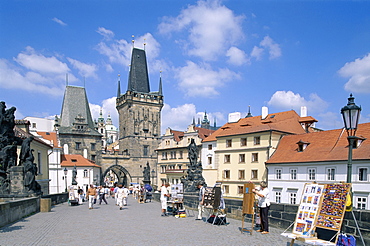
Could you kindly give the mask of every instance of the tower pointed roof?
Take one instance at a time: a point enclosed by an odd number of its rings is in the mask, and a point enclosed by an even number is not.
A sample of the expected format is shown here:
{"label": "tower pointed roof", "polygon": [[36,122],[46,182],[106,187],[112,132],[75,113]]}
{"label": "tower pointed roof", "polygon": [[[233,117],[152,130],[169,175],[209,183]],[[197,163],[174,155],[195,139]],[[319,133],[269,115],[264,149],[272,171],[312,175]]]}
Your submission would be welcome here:
{"label": "tower pointed roof", "polygon": [[159,96],[163,96],[162,85],[162,79],[160,74],[159,88],[158,94]]}
{"label": "tower pointed roof", "polygon": [[145,50],[142,50],[137,48],[133,48],[132,52],[131,65],[129,75],[128,86],[127,90],[130,91],[134,91],[148,93],[150,92],[147,64]]}
{"label": "tower pointed roof", "polygon": [[77,118],[83,121],[90,129],[94,129],[95,127],[94,123],[92,119],[91,113],[88,100],[86,93],[85,88],[81,87],[71,86],[66,86],[63,102],[61,114],[60,128],[60,132],[64,132],[67,128],[71,128],[76,122]]}

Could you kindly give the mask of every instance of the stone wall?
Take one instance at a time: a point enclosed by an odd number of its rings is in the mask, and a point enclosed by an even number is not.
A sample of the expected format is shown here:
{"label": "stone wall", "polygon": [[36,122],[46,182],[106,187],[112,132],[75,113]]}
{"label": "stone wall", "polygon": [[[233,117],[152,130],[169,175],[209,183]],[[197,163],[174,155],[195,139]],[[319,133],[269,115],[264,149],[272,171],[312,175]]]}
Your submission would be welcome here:
{"label": "stone wall", "polygon": [[[269,215],[269,221],[270,225],[279,228],[286,230],[295,220],[299,205],[284,204],[280,204],[272,203],[270,208]],[[363,237],[366,245],[370,245],[370,210],[355,210],[354,214]],[[227,216],[231,218],[241,220],[242,216],[242,200],[236,199],[225,199],[226,208]],[[358,230],[357,231],[355,219],[354,221],[351,211],[345,214],[343,225],[344,225],[344,232],[355,236],[357,240],[357,244],[358,246],[362,245]],[[198,196],[195,194],[189,194],[191,195],[184,194],[184,204],[187,208],[196,210],[198,206]],[[154,199],[159,201],[160,196],[159,192],[154,194]],[[251,217],[248,215],[246,221],[251,221]],[[287,230],[292,231],[293,227]]]}
{"label": "stone wall", "polygon": [[15,200],[10,200],[4,201],[4,198],[0,203],[0,227],[2,227],[6,225],[16,221],[22,218],[38,212],[40,211],[40,198],[38,197],[34,197],[30,198],[26,198]]}
{"label": "stone wall", "polygon": [[44,195],[40,198],[50,198],[51,200],[51,205],[54,205],[66,202],[68,202],[68,193],[58,193],[56,194],[52,194]]}

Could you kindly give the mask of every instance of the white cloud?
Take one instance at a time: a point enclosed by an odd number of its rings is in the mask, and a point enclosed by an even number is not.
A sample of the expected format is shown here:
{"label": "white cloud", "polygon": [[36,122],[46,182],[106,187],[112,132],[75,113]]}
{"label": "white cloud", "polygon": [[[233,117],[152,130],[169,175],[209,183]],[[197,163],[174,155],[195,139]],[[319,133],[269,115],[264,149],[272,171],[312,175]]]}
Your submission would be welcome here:
{"label": "white cloud", "polygon": [[71,58],[67,58],[67,59],[72,65],[72,66],[78,70],[80,75],[84,77],[88,77],[97,78],[96,69],[97,71],[97,66],[94,64],[87,64]]}
{"label": "white cloud", "polygon": [[186,104],[173,108],[168,104],[165,103],[163,108],[162,109],[162,125],[161,134],[164,134],[166,129],[169,127],[174,130],[185,131],[187,128],[192,122],[193,118],[196,114],[196,108],[194,104]]}
{"label": "white cloud", "polygon": [[318,114],[318,118],[317,116],[318,123],[316,123],[316,127],[320,129],[327,130],[335,129],[339,129],[343,127],[343,122],[338,112],[325,112]]}
{"label": "white cloud", "polygon": [[235,65],[240,66],[246,63],[250,64],[250,60],[249,59],[245,53],[245,52],[241,50],[236,47],[232,47],[227,51],[226,56],[229,57],[228,63]]}
{"label": "white cloud", "polygon": [[337,72],[343,77],[349,77],[349,79],[345,85],[344,87],[347,91],[359,93],[370,93],[370,53],[365,56],[366,57],[356,59],[355,61],[347,63]]}
{"label": "white cloud", "polygon": [[[299,115],[301,106],[306,106],[309,113],[310,112],[323,112],[327,107],[329,105],[316,94],[314,93],[310,95],[308,100],[303,97],[299,94],[295,94],[291,91],[276,91],[272,96],[267,105],[272,106],[278,109],[289,110],[294,109]],[[310,113],[307,114],[310,115]]]}
{"label": "white cloud", "polygon": [[58,83],[64,80],[58,76],[44,76],[41,74],[33,72],[29,72],[23,73],[22,69],[12,66],[8,61],[4,59],[0,59],[0,88],[5,88],[9,89],[22,90],[39,93],[46,94],[50,96],[59,96],[63,95],[64,88],[62,83]]}
{"label": "white cloud", "polygon": [[114,37],[114,35],[113,31],[106,29],[103,27],[99,27],[97,31],[97,32],[105,38],[109,40]]}
{"label": "white cloud", "polygon": [[261,60],[262,58],[263,53],[264,49],[256,46],[254,46],[252,51],[251,53],[251,57],[255,57],[256,60]]}
{"label": "white cloud", "polygon": [[51,20],[63,26],[64,26],[68,25],[61,20],[55,17]]}
{"label": "white cloud", "polygon": [[279,45],[280,44],[275,43],[275,41],[268,36],[265,36],[263,40],[260,43],[260,47],[256,46],[255,45],[251,53],[251,56],[256,58],[256,60],[261,60],[264,50],[268,50],[269,54],[269,58],[270,60],[275,59],[281,56],[281,49]]}
{"label": "white cloud", "polygon": [[17,63],[26,68],[35,71],[42,73],[54,73],[59,74],[63,73],[65,74],[69,72],[70,70],[66,64],[60,61],[55,57],[46,57],[43,55],[36,52],[32,47],[28,46],[24,52],[18,54],[18,56],[14,59]]}
{"label": "white cloud", "polygon": [[179,41],[179,43],[188,43],[189,45],[185,47],[190,55],[198,56],[205,60],[216,60],[220,54],[225,54],[229,47],[237,43],[244,37],[241,23],[245,16],[237,16],[229,9],[218,1],[214,1],[198,1],[196,5],[190,5],[185,9],[176,17],[165,17],[158,27],[160,33],[167,34],[172,32],[185,30],[188,34],[187,41]]}
{"label": "white cloud", "polygon": [[197,96],[200,97],[211,97],[215,96],[219,94],[218,90],[222,87],[228,82],[241,77],[238,74],[228,69],[220,69],[217,71],[213,70],[208,64],[203,64],[199,65],[187,60],[187,65],[183,67],[177,69],[176,77],[179,81],[179,87],[184,91],[186,96],[193,97]]}

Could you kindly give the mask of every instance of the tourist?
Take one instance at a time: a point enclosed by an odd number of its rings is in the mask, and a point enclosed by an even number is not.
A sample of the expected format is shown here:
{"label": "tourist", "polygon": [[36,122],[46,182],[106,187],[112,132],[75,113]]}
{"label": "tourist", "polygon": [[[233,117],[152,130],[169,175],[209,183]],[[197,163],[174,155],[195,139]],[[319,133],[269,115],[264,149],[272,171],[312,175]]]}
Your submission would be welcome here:
{"label": "tourist", "polygon": [[120,211],[121,210],[124,208],[122,207],[127,205],[127,203],[128,189],[121,184],[119,184],[116,192],[117,196],[117,200]]}
{"label": "tourist", "polygon": [[115,203],[118,207],[119,204],[118,203],[117,191],[119,187],[116,183],[115,186],[113,193],[114,192]]}
{"label": "tourist", "polygon": [[197,187],[199,190],[199,196],[198,201],[199,199],[198,210],[198,218],[197,216],[196,220],[201,220],[203,219],[202,214],[204,211],[204,205],[205,189],[204,184],[201,180],[200,183],[199,181]]}
{"label": "tourist", "polygon": [[263,234],[268,234],[269,232],[268,218],[268,214],[270,206],[269,193],[269,189],[267,188],[267,184],[265,181],[261,181],[259,190],[255,189],[252,189],[252,192],[256,194],[258,197],[258,206],[260,211],[261,229],[257,230]]}
{"label": "tourist", "polygon": [[127,206],[127,199],[129,194],[129,190],[125,185],[123,188],[123,205],[126,206]]}
{"label": "tourist", "polygon": [[108,204],[105,197],[105,190],[102,185],[101,187],[100,185],[99,190],[99,204],[100,206],[103,200],[105,203],[106,204]]}
{"label": "tourist", "polygon": [[84,194],[83,189],[80,188],[80,186],[78,186],[78,190],[79,200],[79,204],[82,204],[84,199]]}
{"label": "tourist", "polygon": [[167,216],[166,209],[167,211],[167,197],[169,197],[170,196],[167,188],[169,185],[169,183],[166,183],[162,185],[161,190],[161,194],[160,199],[161,203],[162,215],[160,216]]}
{"label": "tourist", "polygon": [[94,200],[96,199],[96,188],[91,184],[89,189],[87,190],[86,197],[88,199],[89,203],[89,209],[93,209]]}

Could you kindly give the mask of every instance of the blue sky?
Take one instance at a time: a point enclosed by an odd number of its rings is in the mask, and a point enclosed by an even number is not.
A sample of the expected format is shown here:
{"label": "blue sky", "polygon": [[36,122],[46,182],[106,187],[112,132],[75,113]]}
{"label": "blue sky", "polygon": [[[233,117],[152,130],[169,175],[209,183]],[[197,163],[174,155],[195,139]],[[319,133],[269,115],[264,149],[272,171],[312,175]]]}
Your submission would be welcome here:
{"label": "blue sky", "polygon": [[300,113],[300,106],[306,106],[308,113],[319,121],[315,126],[322,129],[334,129],[343,127],[340,110],[346,104],[349,94],[353,93],[356,104],[362,106],[361,122],[370,122],[370,2],[364,1],[175,1],[168,0],[147,1],[0,1],[0,100],[5,101],[8,107],[17,106],[17,120],[27,116],[48,117],[60,115],[67,74],[69,85],[85,86],[94,119],[97,118],[101,106],[105,117],[109,112],[118,127],[117,114],[115,108],[118,74],[120,74],[122,91],[126,91],[132,39],[136,48],[145,48],[148,60],[151,90],[157,91],[161,70],[165,103],[162,113],[162,134],[167,127],[184,132],[194,117],[202,117],[205,110],[212,124],[215,118],[218,126],[225,124],[229,113],[240,112],[243,118],[247,113],[249,104],[253,116],[261,115],[261,106],[267,106],[270,114],[293,109]]}

